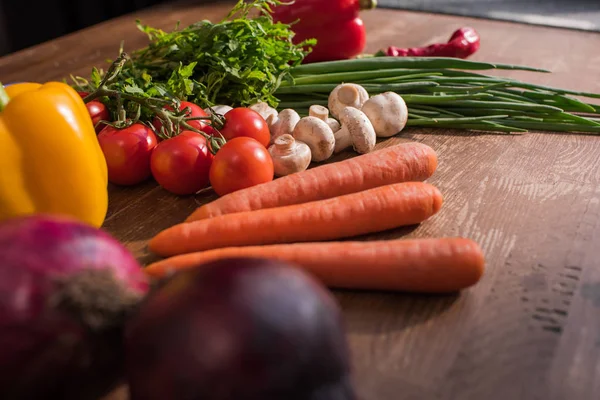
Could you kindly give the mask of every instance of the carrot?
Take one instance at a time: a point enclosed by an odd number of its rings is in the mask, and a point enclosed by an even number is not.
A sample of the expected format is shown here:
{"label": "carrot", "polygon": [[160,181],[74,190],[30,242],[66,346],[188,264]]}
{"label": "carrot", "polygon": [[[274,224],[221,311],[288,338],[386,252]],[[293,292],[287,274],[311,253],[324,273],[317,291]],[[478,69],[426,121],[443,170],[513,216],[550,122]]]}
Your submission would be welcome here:
{"label": "carrot", "polygon": [[269,182],[231,193],[198,208],[187,218],[186,222],[209,218],[225,214],[297,204],[340,196],[390,184],[411,181],[424,181],[436,171],[438,161],[436,153],[430,146],[415,142],[396,145],[370,153],[345,160],[312,168],[305,171],[285,176]]}
{"label": "carrot", "polygon": [[363,242],[358,241],[282,244],[263,246],[233,247],[180,255],[150,264],[145,270],[150,277],[163,278],[179,270],[199,267],[204,263],[219,259],[242,257],[267,258],[279,260],[297,265],[311,273],[329,287],[338,288],[403,291],[429,293],[455,292],[473,285],[478,282],[484,271],[484,257],[479,246],[471,240],[463,238],[437,238],[433,239],[403,239]]}
{"label": "carrot", "polygon": [[392,185],[388,185],[356,193],[324,200],[288,206],[223,215],[218,217],[176,225],[161,232],[150,240],[149,245],[150,250],[162,256],[167,256],[224,247],[331,240],[382,231],[402,226],[417,224],[432,216],[439,210],[443,202],[441,194],[437,188],[427,183],[419,182],[409,182]]}

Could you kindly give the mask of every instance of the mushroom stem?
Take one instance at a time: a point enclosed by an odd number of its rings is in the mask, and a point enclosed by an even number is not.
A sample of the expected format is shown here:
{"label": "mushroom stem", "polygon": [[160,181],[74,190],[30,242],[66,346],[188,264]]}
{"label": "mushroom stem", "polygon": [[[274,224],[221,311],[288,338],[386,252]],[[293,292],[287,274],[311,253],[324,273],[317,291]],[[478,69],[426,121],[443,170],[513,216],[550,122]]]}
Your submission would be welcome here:
{"label": "mushroom stem", "polygon": [[285,134],[280,136],[275,140],[273,145],[277,150],[278,154],[284,155],[288,155],[292,153],[294,149],[295,139],[290,134]]}
{"label": "mushroom stem", "polygon": [[327,108],[321,105],[311,105],[309,109],[309,115],[321,119],[321,120],[326,121],[329,115],[329,112]]}
{"label": "mushroom stem", "polygon": [[335,138],[335,142],[334,155],[352,146],[352,139],[348,131],[347,127],[342,127],[341,129],[334,133]]}
{"label": "mushroom stem", "polygon": [[312,105],[309,109],[309,115],[320,119],[327,123],[334,133],[340,129],[340,125],[338,121],[333,118],[329,118],[329,110],[325,107],[321,105]]}
{"label": "mushroom stem", "polygon": [[342,103],[347,104],[353,104],[359,101],[359,93],[357,87],[354,85],[343,85],[338,92],[338,98]]}
{"label": "mushroom stem", "polygon": [[285,134],[278,137],[275,141],[273,145],[269,147],[269,152],[273,161],[275,176],[283,176],[302,171],[308,168],[310,164],[312,156],[310,148],[307,144],[295,140],[290,134]]}

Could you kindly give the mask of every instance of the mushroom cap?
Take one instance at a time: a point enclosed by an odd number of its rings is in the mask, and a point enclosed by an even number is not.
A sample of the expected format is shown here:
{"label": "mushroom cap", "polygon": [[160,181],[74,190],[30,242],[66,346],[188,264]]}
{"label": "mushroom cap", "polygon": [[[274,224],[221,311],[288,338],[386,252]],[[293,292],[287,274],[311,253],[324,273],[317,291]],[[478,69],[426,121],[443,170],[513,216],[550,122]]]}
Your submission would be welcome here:
{"label": "mushroom cap", "polygon": [[285,109],[279,112],[277,117],[270,116],[267,121],[270,130],[272,143],[280,136],[287,134],[292,134],[295,127],[300,120],[300,116],[295,110],[291,109]]}
{"label": "mushroom cap", "polygon": [[[345,107],[342,111],[341,115],[342,131],[348,131],[347,135],[350,137],[353,149],[360,154],[364,154],[370,152],[374,149],[376,142],[376,134],[374,128],[369,119],[362,111],[353,107]],[[341,134],[339,130],[337,134]]]}
{"label": "mushroom cap", "polygon": [[406,125],[408,117],[408,109],[405,102],[401,96],[394,92],[385,92],[380,94],[373,96],[367,101],[363,105],[361,110],[366,114],[373,126],[378,137],[390,137],[395,135],[401,131]]}
{"label": "mushroom cap", "polygon": [[271,115],[274,116],[270,118],[275,118],[279,115],[278,114],[277,110],[271,107],[268,103],[262,102],[258,102],[248,107],[249,108],[257,112],[267,121]]}
{"label": "mushroom cap", "polygon": [[352,107],[360,109],[365,102],[369,99],[369,95],[365,88],[357,84],[347,83],[336,86],[330,94],[328,100],[328,106],[330,114],[337,119],[339,119],[344,108],[345,107]]}
{"label": "mushroom cap", "polygon": [[327,118],[326,122],[330,127],[334,133],[341,129],[341,125],[340,124],[336,119],[332,118]]}
{"label": "mushroom cap", "polygon": [[214,105],[216,106],[209,107],[203,110],[208,114],[210,114],[212,109],[212,112],[218,114],[223,115],[225,114],[232,109],[234,109],[230,106],[224,105]]}
{"label": "mushroom cap", "polygon": [[335,142],[334,133],[326,122],[316,117],[307,116],[301,119],[295,126],[292,136],[297,140],[306,143],[311,150],[312,160],[316,162],[323,161],[331,157],[333,153]]}

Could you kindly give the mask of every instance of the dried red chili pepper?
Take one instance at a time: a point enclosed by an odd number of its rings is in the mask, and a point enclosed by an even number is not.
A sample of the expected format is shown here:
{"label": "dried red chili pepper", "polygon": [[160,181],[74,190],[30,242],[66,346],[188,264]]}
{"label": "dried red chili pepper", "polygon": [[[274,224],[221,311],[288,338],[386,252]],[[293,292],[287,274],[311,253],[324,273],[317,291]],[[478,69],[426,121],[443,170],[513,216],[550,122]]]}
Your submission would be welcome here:
{"label": "dried red chili pepper", "polygon": [[447,43],[439,44],[433,44],[425,47],[417,48],[406,48],[404,49],[392,46],[385,51],[380,52],[376,55],[393,56],[404,56],[445,57],[466,58],[474,53],[479,49],[480,43],[480,38],[478,34],[473,28],[468,27],[464,27],[455,31]]}
{"label": "dried red chili pepper", "polygon": [[304,63],[349,59],[362,53],[366,44],[366,30],[362,20],[359,15],[361,10],[376,8],[376,0],[295,0],[293,4],[284,4],[274,7],[272,14],[274,21],[289,24],[294,23],[291,28],[295,32],[294,43],[299,43],[306,39],[317,38],[317,44],[313,47],[313,51],[304,59]]}

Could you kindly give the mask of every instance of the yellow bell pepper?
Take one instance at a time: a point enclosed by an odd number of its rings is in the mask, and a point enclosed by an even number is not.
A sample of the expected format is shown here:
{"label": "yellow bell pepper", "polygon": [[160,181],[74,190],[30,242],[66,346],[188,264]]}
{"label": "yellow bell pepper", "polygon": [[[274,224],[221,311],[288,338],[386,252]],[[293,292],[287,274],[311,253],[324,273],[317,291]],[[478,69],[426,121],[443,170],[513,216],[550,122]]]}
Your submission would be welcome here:
{"label": "yellow bell pepper", "polygon": [[41,213],[60,214],[72,217],[96,227],[103,225],[108,205],[108,187],[106,162],[97,140],[93,124],[84,102],[75,90],[65,83],[50,82],[45,84],[31,83],[12,84],[3,89],[0,83],[0,220],[17,216]]}

